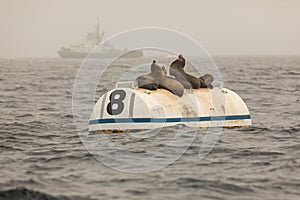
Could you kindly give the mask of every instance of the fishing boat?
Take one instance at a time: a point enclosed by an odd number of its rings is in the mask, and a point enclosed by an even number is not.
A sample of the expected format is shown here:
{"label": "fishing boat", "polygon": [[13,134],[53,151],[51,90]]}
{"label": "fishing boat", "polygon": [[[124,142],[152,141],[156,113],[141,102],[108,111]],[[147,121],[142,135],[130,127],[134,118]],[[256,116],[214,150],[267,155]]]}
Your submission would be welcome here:
{"label": "fishing boat", "polygon": [[112,58],[126,53],[126,57],[131,58],[143,57],[143,51],[139,50],[129,51],[128,53],[126,49],[118,49],[116,48],[112,45],[108,43],[103,44],[101,51],[91,53],[92,50],[103,41],[104,36],[104,32],[103,30],[100,34],[99,22],[99,18],[97,21],[96,30],[88,33],[84,42],[77,44],[69,45],[61,47],[58,51],[59,56],[63,58],[84,58],[88,56],[95,58]]}

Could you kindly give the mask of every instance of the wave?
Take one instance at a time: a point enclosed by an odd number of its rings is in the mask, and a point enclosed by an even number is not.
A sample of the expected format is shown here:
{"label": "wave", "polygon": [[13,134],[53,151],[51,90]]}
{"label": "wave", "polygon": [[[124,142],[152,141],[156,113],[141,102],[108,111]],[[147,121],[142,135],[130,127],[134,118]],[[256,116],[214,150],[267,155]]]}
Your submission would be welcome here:
{"label": "wave", "polygon": [[240,131],[246,133],[255,134],[263,132],[270,132],[275,131],[269,128],[264,127],[250,126],[252,127],[242,128],[237,131]]}
{"label": "wave", "polygon": [[72,196],[69,197],[61,195],[56,196],[52,195],[42,192],[25,188],[26,187],[19,187],[17,188],[8,190],[0,191],[0,199],[3,200],[21,200],[19,199],[26,200],[72,200],[83,200],[81,199],[90,200],[94,200],[88,197]]}
{"label": "wave", "polygon": [[298,72],[292,71],[290,71],[286,73],[283,73],[283,75],[300,75],[300,73]]}
{"label": "wave", "polygon": [[69,200],[70,198],[63,196],[54,196],[44,193],[38,191],[30,190],[26,188],[18,188],[9,190],[1,191],[0,192],[0,199],[3,200],[21,200],[19,199],[26,200],[34,200],[38,199],[43,200]]}
{"label": "wave", "polygon": [[19,118],[33,117],[33,115],[31,114],[24,114],[20,115],[17,115],[14,117]]}
{"label": "wave", "polygon": [[212,188],[215,190],[222,190],[227,192],[231,191],[238,192],[253,192],[252,188],[239,186],[238,185],[231,183],[218,181],[216,180],[203,180],[195,178],[181,178],[175,181],[180,187],[189,188],[205,188],[209,189]]}

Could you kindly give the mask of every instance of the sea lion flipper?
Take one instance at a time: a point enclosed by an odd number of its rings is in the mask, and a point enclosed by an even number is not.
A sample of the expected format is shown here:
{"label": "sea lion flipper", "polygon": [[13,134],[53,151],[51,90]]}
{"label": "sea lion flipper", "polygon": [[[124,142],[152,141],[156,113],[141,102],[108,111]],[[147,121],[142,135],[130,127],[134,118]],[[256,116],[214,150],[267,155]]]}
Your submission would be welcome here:
{"label": "sea lion flipper", "polygon": [[164,80],[160,85],[159,87],[167,90],[176,95],[180,97],[182,96],[184,92],[184,88],[182,84],[175,79],[171,77],[166,76],[164,79]]}
{"label": "sea lion flipper", "polygon": [[142,75],[136,78],[137,84],[138,82],[138,87],[141,88],[152,90],[156,90],[157,89],[159,85],[158,85],[153,77],[149,74],[144,74],[146,75]]}
{"label": "sea lion flipper", "polygon": [[199,76],[200,86],[202,88],[213,88],[212,83],[214,81],[214,77],[210,74],[206,74],[204,75],[200,77]]}

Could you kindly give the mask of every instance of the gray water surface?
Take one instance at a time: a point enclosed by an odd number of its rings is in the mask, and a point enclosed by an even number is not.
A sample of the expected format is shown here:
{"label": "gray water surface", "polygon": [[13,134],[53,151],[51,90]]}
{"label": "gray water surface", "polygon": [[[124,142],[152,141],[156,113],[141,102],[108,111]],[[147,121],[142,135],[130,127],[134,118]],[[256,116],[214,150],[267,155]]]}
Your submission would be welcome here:
{"label": "gray water surface", "polygon": [[[72,107],[72,90],[76,73],[81,63],[80,60],[49,58],[0,59],[0,109],[0,199],[168,199],[299,199],[300,195],[300,89],[300,57],[216,57],[214,59],[222,74],[226,87],[235,91],[244,99],[250,110],[253,126],[249,128],[224,129],[217,144],[209,155],[202,159],[198,157],[199,151],[205,132],[200,130],[192,144],[182,157],[167,167],[154,172],[137,174],[125,173],[106,167],[89,154],[82,144],[73,124]],[[164,136],[162,131],[160,140],[142,139],[127,140],[125,134],[117,134],[110,136],[112,141],[128,149],[144,146],[143,152],[147,152],[147,147],[161,147]],[[112,88],[108,78],[107,85],[99,88],[98,94]],[[127,66],[119,65],[116,69]]]}

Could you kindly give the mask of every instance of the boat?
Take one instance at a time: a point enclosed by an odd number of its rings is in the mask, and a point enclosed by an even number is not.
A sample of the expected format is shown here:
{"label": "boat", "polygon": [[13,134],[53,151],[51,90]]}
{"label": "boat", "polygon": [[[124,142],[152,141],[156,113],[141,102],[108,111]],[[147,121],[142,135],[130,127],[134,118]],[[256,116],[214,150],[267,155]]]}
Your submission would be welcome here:
{"label": "boat", "polygon": [[135,87],[134,84],[129,87],[117,87],[101,96],[95,105],[89,120],[89,133],[103,133],[131,131],[135,131],[161,128],[171,126],[175,126],[181,124],[189,127],[198,128],[223,127],[231,128],[238,127],[246,127],[251,126],[251,117],[246,104],[240,96],[230,89],[215,87],[211,89],[207,88],[202,88],[185,91],[181,98],[164,89],[158,89],[154,91]]}
{"label": "boat", "polygon": [[142,57],[143,55],[143,51],[141,50],[136,50],[128,52],[128,50],[126,49],[118,49],[116,48],[112,45],[108,43],[104,43],[101,47],[101,51],[99,52],[95,52],[91,53],[93,49],[103,41],[104,35],[104,31],[102,31],[100,35],[99,23],[99,19],[98,18],[96,27],[96,31],[89,32],[86,37],[85,41],[79,44],[75,44],[61,47],[57,52],[61,58],[84,58],[88,56],[90,57],[97,58],[112,58],[117,57],[126,53],[126,57],[133,58]]}

